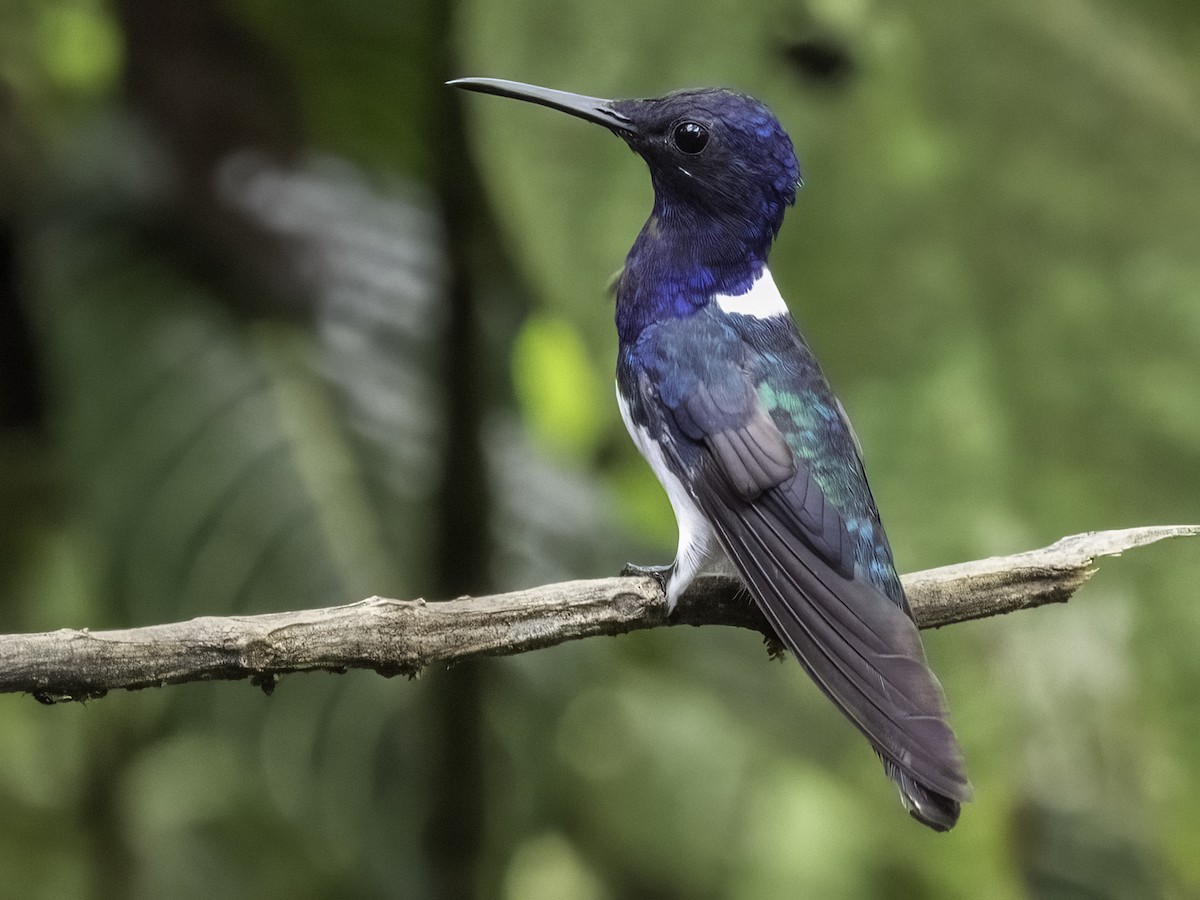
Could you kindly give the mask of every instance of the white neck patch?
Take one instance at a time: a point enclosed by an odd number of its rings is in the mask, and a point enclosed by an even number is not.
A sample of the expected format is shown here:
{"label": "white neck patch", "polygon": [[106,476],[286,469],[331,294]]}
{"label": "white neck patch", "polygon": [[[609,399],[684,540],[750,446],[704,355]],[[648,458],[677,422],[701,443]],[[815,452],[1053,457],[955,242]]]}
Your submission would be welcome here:
{"label": "white neck patch", "polygon": [[789,314],[788,310],[768,268],[764,265],[759,276],[745,293],[737,295],[717,294],[714,298],[718,306],[723,312],[746,315],[762,319]]}

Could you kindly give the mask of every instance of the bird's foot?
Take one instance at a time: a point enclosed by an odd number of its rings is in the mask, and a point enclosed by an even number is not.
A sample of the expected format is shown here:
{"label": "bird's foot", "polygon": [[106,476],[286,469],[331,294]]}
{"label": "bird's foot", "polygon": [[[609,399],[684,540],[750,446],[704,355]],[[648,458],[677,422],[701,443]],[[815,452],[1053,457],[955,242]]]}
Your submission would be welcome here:
{"label": "bird's foot", "polygon": [[627,563],[620,572],[621,576],[631,577],[650,577],[656,580],[661,588],[666,592],[668,580],[674,569],[674,564],[654,566],[643,566]]}

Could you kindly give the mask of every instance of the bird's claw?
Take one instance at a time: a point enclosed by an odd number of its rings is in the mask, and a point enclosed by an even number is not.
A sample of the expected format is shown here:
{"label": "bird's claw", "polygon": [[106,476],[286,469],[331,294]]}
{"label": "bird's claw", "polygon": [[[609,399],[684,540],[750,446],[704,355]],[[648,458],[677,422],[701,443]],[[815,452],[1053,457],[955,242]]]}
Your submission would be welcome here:
{"label": "bird's claw", "polygon": [[652,577],[665,592],[668,580],[675,565],[643,566],[627,563],[620,572],[621,576],[632,577]]}

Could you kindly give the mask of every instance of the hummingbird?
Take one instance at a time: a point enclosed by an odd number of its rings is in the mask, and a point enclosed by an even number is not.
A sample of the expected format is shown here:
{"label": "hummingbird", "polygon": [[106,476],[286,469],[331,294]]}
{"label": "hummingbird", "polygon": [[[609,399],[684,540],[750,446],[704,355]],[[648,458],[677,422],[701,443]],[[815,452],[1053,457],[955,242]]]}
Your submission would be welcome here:
{"label": "hummingbird", "polygon": [[624,424],[669,497],[678,526],[678,552],[671,566],[630,568],[660,578],[670,611],[696,575],[732,565],[775,633],[820,689],[870,742],[913,818],[939,832],[952,828],[971,793],[961,749],[948,721],[943,689],[929,666],[865,473],[856,435],[771,275],[767,256],[803,181],[791,138],[764,104],[742,93],[712,88],[684,90],[651,99],[608,100],[493,78],[460,78],[447,83],[455,87],[540,104],[600,125],[624,140],[649,166],[654,204],[615,282],[618,353],[615,388]]}

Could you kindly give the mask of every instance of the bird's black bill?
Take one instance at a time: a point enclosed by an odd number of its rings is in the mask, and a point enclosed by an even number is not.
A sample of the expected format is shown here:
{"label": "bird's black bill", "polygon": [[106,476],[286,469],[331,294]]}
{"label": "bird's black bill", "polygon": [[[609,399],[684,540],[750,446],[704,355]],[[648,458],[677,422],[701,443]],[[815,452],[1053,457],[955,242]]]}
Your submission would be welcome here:
{"label": "bird's black bill", "polygon": [[483,78],[462,78],[448,81],[448,85],[472,91],[527,101],[565,112],[613,130],[629,132],[634,130],[632,120],[613,108],[613,101],[570,93],[501,79]]}

